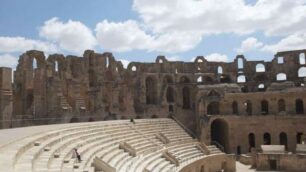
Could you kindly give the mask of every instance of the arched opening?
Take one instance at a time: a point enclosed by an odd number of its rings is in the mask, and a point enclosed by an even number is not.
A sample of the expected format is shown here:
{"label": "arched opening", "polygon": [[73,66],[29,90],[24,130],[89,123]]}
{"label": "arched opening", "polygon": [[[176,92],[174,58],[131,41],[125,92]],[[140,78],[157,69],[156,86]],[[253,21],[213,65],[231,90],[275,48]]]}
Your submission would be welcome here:
{"label": "arched opening", "polygon": [[251,116],[252,114],[252,105],[251,101],[248,100],[244,103],[247,115]]}
{"label": "arched opening", "polygon": [[107,58],[104,60],[106,60],[105,65],[106,63],[106,68],[110,67],[109,66],[109,57],[105,57]]}
{"label": "arched opening", "polygon": [[201,76],[200,75],[197,79],[197,83],[203,83],[203,77]]}
{"label": "arched opening", "polygon": [[132,66],[131,70],[135,72],[136,70],[137,72],[137,70],[136,66]]}
{"label": "arched opening", "polygon": [[239,144],[236,149],[237,156],[238,155],[242,154],[241,153],[241,146]]}
{"label": "arched opening", "polygon": [[174,102],[174,89],[172,87],[168,87],[166,93],[167,102],[170,103]]}
{"label": "arched opening", "polygon": [[271,135],[268,133],[264,133],[263,140],[264,138],[264,143],[263,141],[264,145],[271,145]]}
{"label": "arched opening", "polygon": [[302,139],[303,133],[302,132],[298,132],[296,136],[296,137],[297,144],[304,144],[302,143]]}
{"label": "arched opening", "polygon": [[265,72],[265,66],[262,64],[260,63],[256,65],[256,72]]}
{"label": "arched opening", "polygon": [[279,81],[286,81],[287,79],[287,77],[285,73],[279,73],[278,75],[277,73],[276,80]]}
{"label": "arched opening", "polygon": [[163,82],[165,84],[169,84],[173,83],[173,78],[170,76],[168,75],[164,77]]}
{"label": "arched opening", "polygon": [[306,77],[306,67],[301,67],[300,69],[299,67],[298,73],[298,77]]}
{"label": "arched opening", "polygon": [[261,114],[265,115],[269,114],[269,106],[268,101],[264,100],[262,101],[261,102]]}
{"label": "arched opening", "polygon": [[304,109],[303,100],[299,99],[296,99],[296,104],[295,102],[296,108],[296,114],[303,114],[304,113]]}
{"label": "arched opening", "polygon": [[287,141],[287,134],[283,132],[281,132],[279,136],[280,145],[284,145],[287,151],[288,144]]}
{"label": "arched opening", "polygon": [[169,113],[170,113],[174,112],[173,105],[169,105],[168,108]]}
{"label": "arched opening", "polygon": [[246,82],[246,78],[245,75],[239,75],[237,78],[237,83],[245,83]]}
{"label": "arched opening", "polygon": [[238,115],[238,104],[235,100],[232,104],[232,113]]}
{"label": "arched opening", "polygon": [[57,73],[59,69],[58,62],[59,61],[55,61],[55,70]]}
{"label": "arched opening", "polygon": [[215,115],[219,114],[219,102],[212,102],[208,104],[207,109],[207,114],[210,115]]}
{"label": "arched opening", "polygon": [[283,64],[284,62],[284,58],[282,57],[278,57],[277,60],[278,65],[279,64]]}
{"label": "arched opening", "polygon": [[255,147],[255,142],[256,144],[255,139],[255,134],[254,133],[250,133],[248,136],[249,148],[249,153],[253,147],[254,149]]}
{"label": "arched opening", "polygon": [[88,122],[94,122],[95,121],[91,116],[88,120]]}
{"label": "arched opening", "polygon": [[157,87],[155,79],[152,77],[147,77],[145,82],[146,86],[146,104],[157,104]]}
{"label": "arched opening", "polygon": [[183,109],[190,109],[190,91],[188,87],[184,87],[182,91],[183,97],[182,95],[183,99]]}
{"label": "arched opening", "polygon": [[32,69],[34,70],[38,68],[38,66],[36,58],[33,58]]}
{"label": "arched opening", "polygon": [[228,125],[226,121],[222,119],[217,119],[213,121],[211,125],[211,141],[214,142],[214,141],[222,145],[226,153],[230,153],[228,151],[229,138],[228,133]]}
{"label": "arched opening", "polygon": [[259,84],[258,87],[258,91],[265,91],[265,85],[263,84]]}
{"label": "arched opening", "polygon": [[79,122],[78,118],[74,117],[70,120],[70,123],[75,123]]}
{"label": "arched opening", "polygon": [[242,58],[238,58],[238,69],[243,69],[244,65],[243,63],[243,59]]}
{"label": "arched opening", "polygon": [[217,71],[218,74],[223,74],[223,68],[220,66],[218,66]]}
{"label": "arched opening", "polygon": [[34,101],[34,97],[33,94],[29,94],[28,96],[27,94],[26,101],[26,109],[32,108],[31,107]]}
{"label": "arched opening", "polygon": [[280,99],[279,101],[278,99],[278,112],[285,112],[286,111],[286,107],[285,100],[284,99]]}
{"label": "arched opening", "polygon": [[305,53],[300,53],[299,56],[299,62],[301,65],[305,64]]}

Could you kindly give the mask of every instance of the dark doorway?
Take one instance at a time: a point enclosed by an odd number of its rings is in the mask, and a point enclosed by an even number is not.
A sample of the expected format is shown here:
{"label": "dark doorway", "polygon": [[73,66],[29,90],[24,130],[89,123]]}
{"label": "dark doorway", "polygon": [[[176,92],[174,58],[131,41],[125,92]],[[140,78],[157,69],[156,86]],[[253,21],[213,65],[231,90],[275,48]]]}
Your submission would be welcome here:
{"label": "dark doorway", "polygon": [[213,121],[211,125],[211,141],[214,141],[222,145],[224,149],[225,152],[228,153],[228,125],[226,121],[222,119],[217,119]]}
{"label": "dark doorway", "polygon": [[255,142],[256,144],[255,139],[255,134],[254,133],[250,133],[248,136],[249,146],[249,152],[251,152],[251,149],[254,148],[255,148]]}
{"label": "dark doorway", "polygon": [[190,91],[188,87],[184,87],[182,91],[183,95],[183,109],[190,109]]}
{"label": "dark doorway", "polygon": [[303,100],[299,99],[297,99],[296,102],[296,114],[303,114],[304,112]]}
{"label": "dark doorway", "polygon": [[155,79],[152,77],[147,77],[145,82],[146,88],[146,104],[157,104],[157,87]]}
{"label": "dark doorway", "polygon": [[167,102],[170,103],[174,102],[174,89],[172,87],[168,87],[167,90],[166,94]]}
{"label": "dark doorway", "polygon": [[271,135],[268,133],[264,133],[264,139],[263,137],[264,141],[264,145],[271,145]]}
{"label": "dark doorway", "polygon": [[236,151],[237,155],[239,155],[241,154],[241,146],[237,146],[237,151],[236,149],[237,153]]}
{"label": "dark doorway", "polygon": [[251,116],[252,114],[252,105],[251,101],[247,100],[245,103],[245,106],[247,115]]}
{"label": "dark doorway", "polygon": [[302,143],[302,139],[303,133],[302,132],[298,132],[296,136],[297,142],[297,144],[301,144]]}
{"label": "dark doorway", "polygon": [[232,104],[232,110],[233,114],[238,115],[238,105],[236,101],[235,100]]}
{"label": "dark doorway", "polygon": [[264,116],[265,115],[269,114],[269,106],[268,101],[264,100],[262,101],[261,102],[261,112]]}
{"label": "dark doorway", "polygon": [[170,113],[171,112],[174,112],[173,105],[169,105],[168,109]]}
{"label": "dark doorway", "polygon": [[280,145],[284,145],[286,150],[287,150],[288,145],[287,140],[287,134],[283,132],[281,133],[280,133],[279,137]]}

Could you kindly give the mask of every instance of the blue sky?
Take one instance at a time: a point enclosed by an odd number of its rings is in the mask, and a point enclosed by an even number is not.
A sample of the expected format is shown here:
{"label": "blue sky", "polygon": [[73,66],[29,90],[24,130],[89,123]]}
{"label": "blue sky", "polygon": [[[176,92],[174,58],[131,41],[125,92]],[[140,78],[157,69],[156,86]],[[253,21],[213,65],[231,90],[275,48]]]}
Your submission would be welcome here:
{"label": "blue sky", "polygon": [[42,50],[49,54],[56,53],[71,54],[81,56],[84,49],[93,49],[98,52],[111,51],[117,59],[123,59],[129,61],[154,61],[157,55],[164,55],[171,60],[190,61],[194,56],[202,55],[211,61],[230,61],[238,54],[244,54],[249,60],[271,60],[275,52],[289,50],[306,48],[306,5],[304,0],[245,0],[230,0],[226,1],[216,0],[117,0],[42,0],[0,0],[0,66],[16,67],[18,56],[28,49],[37,49]]}

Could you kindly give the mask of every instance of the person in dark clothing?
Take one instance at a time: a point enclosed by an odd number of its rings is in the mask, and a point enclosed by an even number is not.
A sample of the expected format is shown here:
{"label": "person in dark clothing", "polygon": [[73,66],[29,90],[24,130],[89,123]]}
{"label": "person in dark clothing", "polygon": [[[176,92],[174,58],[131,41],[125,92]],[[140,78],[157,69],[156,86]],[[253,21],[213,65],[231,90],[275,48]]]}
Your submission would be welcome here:
{"label": "person in dark clothing", "polygon": [[81,162],[81,160],[82,162],[81,157],[76,148],[74,148],[74,152],[75,156],[78,160],[78,162]]}

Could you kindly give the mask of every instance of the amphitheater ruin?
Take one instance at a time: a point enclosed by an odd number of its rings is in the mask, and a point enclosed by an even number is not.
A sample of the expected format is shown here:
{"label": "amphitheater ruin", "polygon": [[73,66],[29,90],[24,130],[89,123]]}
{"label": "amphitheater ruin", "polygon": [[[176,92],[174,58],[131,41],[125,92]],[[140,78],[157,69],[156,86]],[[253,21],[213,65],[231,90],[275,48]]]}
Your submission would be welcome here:
{"label": "amphitheater ruin", "polygon": [[[21,55],[15,71],[5,67],[0,67],[0,139],[0,171],[13,172],[34,171],[41,172],[48,171],[83,172],[87,171],[122,172],[161,172],[166,171],[197,172],[236,171],[236,160],[258,170],[306,171],[306,86],[306,50],[278,52],[271,61],[248,61],[243,55],[239,55],[231,62],[209,62],[202,56],[197,56],[193,62],[169,61],[163,56],[158,56],[153,63],[130,62],[127,68],[110,53],[100,54],[87,49],[82,57],[53,54],[46,57],[42,51],[30,50]],[[77,147],[83,159],[79,163],[71,158],[71,151]]]}

